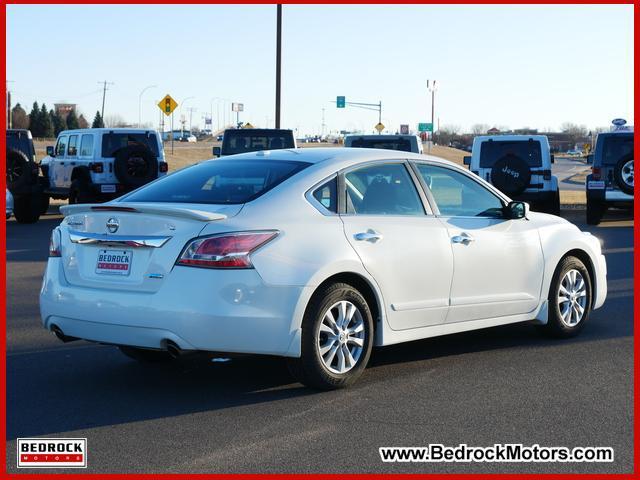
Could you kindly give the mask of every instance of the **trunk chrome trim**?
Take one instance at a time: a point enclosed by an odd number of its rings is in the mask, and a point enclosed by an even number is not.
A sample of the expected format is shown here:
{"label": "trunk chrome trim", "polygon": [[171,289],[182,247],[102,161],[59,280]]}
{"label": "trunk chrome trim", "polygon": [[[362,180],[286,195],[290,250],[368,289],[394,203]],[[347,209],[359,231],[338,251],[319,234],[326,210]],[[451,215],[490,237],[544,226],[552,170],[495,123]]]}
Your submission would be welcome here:
{"label": "trunk chrome trim", "polygon": [[145,247],[152,248],[160,248],[172,238],[171,236],[148,236],[142,235],[130,236],[126,236],[81,232],[70,230],[68,232],[71,243],[82,244],[116,245],[137,248]]}

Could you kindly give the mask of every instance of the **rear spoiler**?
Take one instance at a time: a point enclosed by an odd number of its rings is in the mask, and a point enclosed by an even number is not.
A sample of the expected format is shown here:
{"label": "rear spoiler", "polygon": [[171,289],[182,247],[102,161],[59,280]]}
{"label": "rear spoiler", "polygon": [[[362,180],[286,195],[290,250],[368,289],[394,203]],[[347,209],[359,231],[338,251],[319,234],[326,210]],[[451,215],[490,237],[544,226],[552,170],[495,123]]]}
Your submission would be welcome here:
{"label": "rear spoiler", "polygon": [[101,204],[78,204],[61,206],[60,211],[65,217],[71,215],[83,213],[100,212],[120,212],[150,214],[182,218],[205,222],[226,219],[228,217],[224,214],[174,206],[159,204],[118,203],[117,205]]}

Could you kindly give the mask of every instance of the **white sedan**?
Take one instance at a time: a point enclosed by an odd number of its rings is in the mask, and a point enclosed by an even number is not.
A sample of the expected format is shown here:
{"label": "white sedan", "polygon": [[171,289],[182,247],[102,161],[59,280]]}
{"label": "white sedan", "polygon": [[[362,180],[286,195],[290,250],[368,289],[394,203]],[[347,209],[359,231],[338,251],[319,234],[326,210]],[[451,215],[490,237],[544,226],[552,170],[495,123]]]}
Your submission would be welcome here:
{"label": "white sedan", "polygon": [[52,233],[48,263],[40,297],[43,326],[65,341],[81,339],[117,345],[128,356],[145,361],[160,360],[189,351],[265,354],[288,357],[291,371],[302,383],[319,388],[337,388],[353,383],[365,368],[373,347],[517,322],[533,321],[548,334],[567,338],[578,333],[588,321],[591,311],[603,305],[607,293],[606,266],[599,240],[559,217],[530,211],[524,202],[513,202],[489,184],[461,167],[434,157],[394,151],[362,149],[313,149],[258,152],[202,162],[149,184],[107,204],[62,206],[65,219]]}

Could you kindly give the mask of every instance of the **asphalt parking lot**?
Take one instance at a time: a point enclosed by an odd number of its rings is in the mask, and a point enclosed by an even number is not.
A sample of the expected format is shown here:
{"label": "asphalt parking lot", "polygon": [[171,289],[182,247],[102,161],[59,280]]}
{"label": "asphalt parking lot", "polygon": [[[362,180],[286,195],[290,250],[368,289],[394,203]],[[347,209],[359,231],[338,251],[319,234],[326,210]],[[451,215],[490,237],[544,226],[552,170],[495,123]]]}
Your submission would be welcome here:
{"label": "asphalt parking lot", "polygon": [[[80,342],[64,344],[41,328],[38,310],[38,293],[46,260],[49,231],[60,222],[60,215],[48,215],[35,225],[20,225],[11,219],[7,224],[7,470],[16,472],[16,437],[87,437],[89,472],[529,472],[632,472],[633,453],[633,222],[624,211],[610,213],[599,227],[584,226],[584,211],[564,212],[571,220],[603,239],[609,274],[609,296],[603,308],[594,312],[581,337],[566,341],[550,340],[540,336],[532,325],[522,324],[436,338],[375,350],[369,368],[353,389],[318,394],[292,381],[281,359],[248,357],[218,363],[206,358],[191,358],[169,365],[144,366],[127,359],[113,347]],[[612,446],[615,450],[615,463],[415,464],[386,464],[379,461],[379,446],[420,446],[430,444],[489,446],[498,443],[539,444],[549,446]]]}

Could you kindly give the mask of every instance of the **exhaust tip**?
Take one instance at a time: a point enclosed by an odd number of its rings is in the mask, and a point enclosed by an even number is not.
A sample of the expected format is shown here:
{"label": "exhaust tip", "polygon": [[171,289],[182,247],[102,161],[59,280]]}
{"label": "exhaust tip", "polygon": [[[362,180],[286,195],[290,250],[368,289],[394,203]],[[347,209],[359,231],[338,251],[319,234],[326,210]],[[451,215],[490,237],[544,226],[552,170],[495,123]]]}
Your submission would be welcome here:
{"label": "exhaust tip", "polygon": [[170,340],[166,340],[166,349],[170,356],[175,359],[180,357],[183,353],[181,348],[174,342]]}
{"label": "exhaust tip", "polygon": [[65,335],[62,330],[55,324],[51,326],[51,330],[58,339],[65,343],[66,343],[79,340],[79,338]]}

